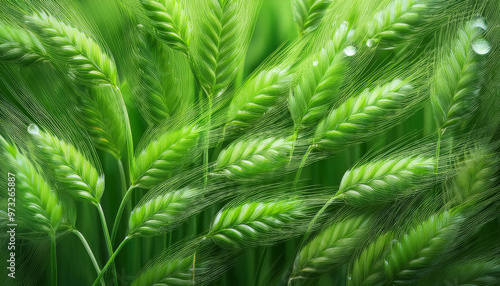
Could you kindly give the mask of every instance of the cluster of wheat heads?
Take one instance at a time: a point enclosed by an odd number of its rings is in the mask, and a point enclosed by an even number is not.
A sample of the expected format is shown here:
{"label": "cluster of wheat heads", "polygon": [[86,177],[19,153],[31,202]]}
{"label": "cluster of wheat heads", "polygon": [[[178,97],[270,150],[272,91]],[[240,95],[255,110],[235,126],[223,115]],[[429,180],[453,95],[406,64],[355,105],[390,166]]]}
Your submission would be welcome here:
{"label": "cluster of wheat heads", "polygon": [[[16,223],[17,279],[2,275],[5,285],[310,285],[500,285],[499,205],[500,177],[500,95],[498,55],[500,48],[500,4],[494,0],[294,0],[288,1],[204,0],[36,1],[4,1],[0,6],[0,222],[4,228],[13,217]],[[258,24],[267,17],[295,20],[296,27],[288,40],[262,62],[255,61],[258,34],[278,28]],[[2,261],[9,238],[9,233],[1,231]]]}

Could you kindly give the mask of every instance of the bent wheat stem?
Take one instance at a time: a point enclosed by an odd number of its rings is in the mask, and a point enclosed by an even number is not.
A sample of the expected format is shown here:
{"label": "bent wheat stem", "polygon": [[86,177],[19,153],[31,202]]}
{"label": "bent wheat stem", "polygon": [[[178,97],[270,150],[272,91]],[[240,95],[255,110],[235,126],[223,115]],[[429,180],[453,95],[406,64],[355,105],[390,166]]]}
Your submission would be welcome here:
{"label": "bent wheat stem", "polygon": [[293,189],[295,190],[296,188],[301,175],[302,170],[306,163],[307,159],[312,151],[313,147],[313,145],[310,145],[307,151],[302,159],[301,163],[296,174],[293,185]]}
{"label": "bent wheat stem", "polygon": [[52,237],[51,238],[51,263],[51,281],[53,286],[57,286],[57,262],[56,243],[56,237],[54,236]]}
{"label": "bent wheat stem", "polygon": [[120,244],[117,248],[104,267],[100,272],[98,276],[95,281],[94,280],[93,286],[97,286],[97,285],[102,279],[104,274],[109,267],[113,264],[114,260],[118,254],[123,248],[126,244],[126,243],[132,239],[132,237],[128,236],[127,236]]}
{"label": "bent wheat stem", "polygon": [[[77,236],[80,240],[86,251],[95,269],[97,274],[98,274],[102,271],[101,270],[95,257],[94,254],[87,241],[81,232],[76,229],[72,229],[71,232]],[[106,286],[104,282],[105,281],[101,281],[101,285],[104,286]]]}
{"label": "bent wheat stem", "polygon": [[[99,214],[106,244],[108,254],[111,258],[113,255],[113,251],[112,244],[104,213],[101,204],[96,204]],[[115,285],[118,285],[117,278],[116,267],[115,269],[114,264],[112,264],[113,268],[113,277]]]}
{"label": "bent wheat stem", "polygon": [[116,215],[112,230],[111,237],[111,242],[113,243],[116,237],[117,232],[118,230],[120,221],[125,207],[126,207],[131,195],[133,190],[134,190],[135,186],[131,186],[125,193],[123,197]]}

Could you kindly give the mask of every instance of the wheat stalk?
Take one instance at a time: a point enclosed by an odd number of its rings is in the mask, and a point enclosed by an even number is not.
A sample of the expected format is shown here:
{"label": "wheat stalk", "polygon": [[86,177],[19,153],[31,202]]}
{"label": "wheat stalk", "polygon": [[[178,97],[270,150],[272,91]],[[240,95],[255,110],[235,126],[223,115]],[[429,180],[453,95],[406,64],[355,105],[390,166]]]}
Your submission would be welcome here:
{"label": "wheat stalk", "polygon": [[365,141],[386,129],[387,123],[396,118],[403,108],[408,108],[407,104],[412,90],[412,86],[401,80],[394,80],[387,84],[377,87],[372,90],[365,90],[359,96],[348,99],[335,109],[330,112],[324,119],[319,122],[314,137],[315,144],[332,152],[336,152],[345,149],[354,144]]}
{"label": "wheat stalk", "polygon": [[304,216],[305,206],[304,201],[291,199],[289,200],[263,201],[255,201],[243,203],[223,209],[216,215],[211,224],[209,232],[206,237],[211,239],[221,246],[229,248],[243,248],[249,245],[265,245],[277,239],[285,239],[290,236],[286,231],[293,233],[293,227],[297,220]]}
{"label": "wheat stalk", "polygon": [[63,66],[68,66],[71,74],[75,79],[87,85],[109,85],[116,86],[117,74],[116,68],[114,63],[109,56],[104,53],[98,44],[84,33],[75,28],[63,23],[51,15],[44,12],[41,12],[25,17],[30,26],[40,37],[42,41],[47,48],[50,56],[55,59]]}
{"label": "wheat stalk", "polygon": [[295,259],[292,272],[290,276],[290,281],[300,279],[306,279],[318,276],[336,268],[343,264],[348,263],[354,251],[359,245],[364,237],[368,232],[371,221],[370,217],[362,215],[344,219],[334,223],[323,229],[301,248]]}
{"label": "wheat stalk", "polygon": [[47,61],[48,57],[46,51],[38,38],[30,32],[14,26],[0,23],[0,60],[2,61],[14,63],[23,66],[32,66]]}

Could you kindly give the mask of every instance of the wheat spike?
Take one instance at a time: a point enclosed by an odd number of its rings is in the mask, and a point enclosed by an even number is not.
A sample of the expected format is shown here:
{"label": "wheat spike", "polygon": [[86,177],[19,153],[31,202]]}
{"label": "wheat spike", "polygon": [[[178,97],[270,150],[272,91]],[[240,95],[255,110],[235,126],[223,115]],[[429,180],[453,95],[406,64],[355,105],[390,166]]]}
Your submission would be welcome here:
{"label": "wheat spike", "polygon": [[152,188],[165,180],[180,168],[184,162],[189,161],[190,154],[197,145],[201,134],[201,129],[197,126],[186,126],[176,130],[162,134],[157,139],[153,140],[142,149],[135,157],[135,167],[131,176],[133,185],[145,188]]}
{"label": "wheat spike", "polygon": [[323,49],[318,53],[314,54],[305,61],[305,68],[299,75],[298,83],[293,92],[289,97],[289,108],[297,129],[304,127],[316,126],[317,122],[324,116],[333,105],[341,85],[342,85],[347,65],[346,55],[342,52],[348,38],[349,30],[345,23],[338,28],[333,40],[327,41]]}
{"label": "wheat spike", "polygon": [[109,85],[116,86],[117,74],[116,67],[114,63],[108,55],[106,55],[98,44],[84,33],[75,28],[65,24],[54,17],[44,12],[25,17],[30,25],[39,35],[42,41],[46,46],[51,57],[57,59],[61,66],[69,66],[71,75],[75,77],[78,81],[91,86],[96,85]]}
{"label": "wheat spike", "polygon": [[263,71],[259,73],[245,84],[236,94],[230,104],[228,110],[228,126],[232,126],[240,128],[246,128],[251,126],[282,99],[289,91],[291,80],[291,74],[289,69],[274,68],[272,69]]}
{"label": "wheat spike", "polygon": [[335,152],[345,149],[354,144],[362,142],[385,130],[388,122],[392,119],[397,118],[398,114],[407,104],[409,95],[413,89],[412,86],[401,80],[395,80],[382,86],[377,87],[372,90],[365,90],[359,96],[347,99],[344,103],[332,111],[322,120],[319,123],[315,133],[315,141],[318,146],[329,150]]}
{"label": "wheat spike", "polygon": [[434,215],[399,238],[397,242],[393,244],[387,257],[384,269],[388,283],[392,285],[406,285],[414,283],[428,271],[437,263],[437,258],[442,259],[452,242],[458,234],[458,230],[459,224],[462,220],[460,214],[454,214],[447,211]]}
{"label": "wheat spike", "polygon": [[447,128],[454,129],[464,126],[473,114],[477,106],[476,99],[480,86],[479,84],[480,76],[479,56],[473,49],[473,41],[479,37],[484,32],[481,27],[476,26],[474,22],[467,22],[464,27],[457,32],[456,39],[448,46],[445,54],[439,61],[432,81],[431,92],[431,102],[435,119],[439,129],[443,130]]}
{"label": "wheat spike", "polygon": [[243,179],[252,177],[276,170],[288,162],[287,159],[292,148],[292,142],[286,139],[277,137],[265,138],[267,139],[253,138],[234,142],[221,152],[218,158],[212,175]]}
{"label": "wheat spike", "polygon": [[256,201],[244,203],[221,210],[212,221],[209,232],[207,236],[223,247],[232,248],[243,248],[249,245],[265,245],[277,239],[284,239],[288,237],[287,233],[287,229],[293,233],[293,226],[295,221],[304,216],[305,205],[303,201],[299,200],[278,200],[274,201]]}
{"label": "wheat spike", "polygon": [[398,44],[417,32],[419,27],[421,26],[447,4],[445,0],[394,0],[387,6],[375,14],[373,21],[369,22],[365,29],[369,40],[366,45],[371,46],[379,42],[388,48],[393,48]]}
{"label": "wheat spike", "polygon": [[318,276],[349,262],[354,250],[358,247],[364,237],[368,232],[371,222],[371,218],[363,215],[344,219],[334,223],[320,231],[314,238],[302,247],[296,257],[293,268],[290,280],[297,279],[306,279]]}
{"label": "wheat spike", "polygon": [[260,4],[259,0],[251,3],[246,1],[207,0],[201,2],[206,5],[199,29],[198,37],[193,54],[196,65],[197,75],[207,97],[215,97],[221,95],[228,87],[236,75],[239,65],[250,41],[250,34],[253,28],[254,23],[253,16]]}
{"label": "wheat spike", "polygon": [[0,135],[0,145],[7,162],[13,169],[11,171],[15,176],[15,187],[17,190],[16,196],[18,199],[18,205],[23,207],[20,211],[20,219],[24,218],[21,214],[26,215],[23,227],[26,227],[36,232],[47,234],[54,237],[61,224],[62,216],[63,212],[57,194],[51,190],[50,186],[27,157],[22,154],[15,145],[11,145]]}
{"label": "wheat spike", "polygon": [[24,66],[32,66],[48,60],[46,52],[39,39],[32,33],[23,29],[9,25],[0,23],[0,60]]}
{"label": "wheat spike", "polygon": [[421,184],[433,174],[436,163],[435,158],[416,155],[418,156],[408,156],[395,159],[389,159],[370,162],[350,170],[345,173],[341,181],[336,197],[345,201],[349,204],[360,206],[365,206],[392,201],[410,193],[417,188],[423,188]]}
{"label": "wheat spike", "polygon": [[98,204],[103,193],[104,189],[104,177],[85,156],[72,145],[46,132],[40,130],[34,125],[30,125],[30,129],[36,143],[36,147],[39,148],[45,161],[48,163],[56,179],[72,197],[85,201],[89,201],[95,204]]}
{"label": "wheat spike", "polygon": [[185,188],[180,190],[170,191],[164,194],[160,194],[144,202],[136,207],[131,213],[129,223],[129,236],[133,236],[137,235],[144,236],[153,236],[165,231],[171,230],[177,224],[198,209],[202,204],[197,203],[196,200],[201,199],[201,191],[196,189]]}
{"label": "wheat spike", "polygon": [[153,0],[141,0],[142,5],[146,12],[147,17],[150,19],[152,26],[155,30],[156,37],[167,44],[171,48],[176,49],[186,54],[188,53],[189,47],[191,30],[188,17],[180,2],[176,0],[161,0],[157,1]]}
{"label": "wheat spike", "polygon": [[384,267],[384,259],[390,247],[390,242],[392,241],[393,235],[391,231],[380,236],[366,247],[356,259],[351,262],[349,276],[347,280],[347,286],[371,286],[384,285],[385,280],[385,276],[383,271]]}
{"label": "wheat spike", "polygon": [[306,33],[314,31],[318,27],[322,20],[324,15],[331,4],[334,0],[292,0],[292,6],[294,19],[298,25],[299,33]]}

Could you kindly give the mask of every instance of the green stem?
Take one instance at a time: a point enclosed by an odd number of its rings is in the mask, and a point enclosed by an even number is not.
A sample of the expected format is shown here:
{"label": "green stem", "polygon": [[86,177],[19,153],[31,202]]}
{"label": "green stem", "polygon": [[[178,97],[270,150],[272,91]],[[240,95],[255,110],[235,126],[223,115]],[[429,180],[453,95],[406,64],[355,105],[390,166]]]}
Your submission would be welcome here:
{"label": "green stem", "polygon": [[[87,252],[87,253],[89,257],[92,262],[97,274],[99,274],[101,270],[95,257],[93,252],[90,247],[87,241],[81,232],[75,229],[73,229],[72,232],[73,233],[79,238],[82,243],[82,244]],[[106,286],[104,282],[105,281],[101,281],[101,285],[104,286]]]}
{"label": "green stem", "polygon": [[440,147],[442,135],[442,130],[438,130],[438,138],[436,152],[436,164],[435,171],[436,175],[438,171],[439,158],[440,154]]}
{"label": "green stem", "polygon": [[205,140],[204,162],[204,187],[206,187],[208,182],[209,164],[209,156],[210,134],[211,122],[212,104],[212,100],[211,96],[208,96],[208,111],[207,128]]}
{"label": "green stem", "polygon": [[308,157],[312,151],[313,147],[313,145],[310,145],[302,160],[295,177],[292,189],[295,190],[301,175],[302,170],[305,165],[306,161]]}
{"label": "green stem", "polygon": [[125,245],[132,237],[127,236],[120,244],[117,248],[104,267],[100,272],[98,276],[95,281],[94,280],[93,286],[97,286],[100,280],[101,281],[103,276],[106,271],[111,265],[118,254],[122,249]]}
{"label": "green stem", "polygon": [[268,248],[265,248],[262,253],[258,263],[256,274],[255,283],[255,285],[259,285],[260,278],[264,262],[264,259],[266,255]]}
{"label": "green stem", "polygon": [[118,159],[117,161],[118,165],[121,186],[122,196],[125,196],[127,189],[127,187],[126,178],[122,161]]}
{"label": "green stem", "polygon": [[[113,251],[112,244],[104,213],[101,204],[96,204],[98,210],[105,239],[108,256],[111,257],[113,256]],[[114,282],[114,285],[118,285],[116,268],[115,268],[113,263],[112,273]]]}
{"label": "green stem", "polygon": [[112,230],[111,237],[111,241],[114,242],[115,240],[120,221],[125,207],[131,196],[134,186],[131,186],[125,193],[125,194],[121,202],[118,210],[116,215]]}
{"label": "green stem", "polygon": [[57,264],[56,245],[56,239],[55,234],[51,239],[51,278],[52,284],[53,286],[57,286]]}

